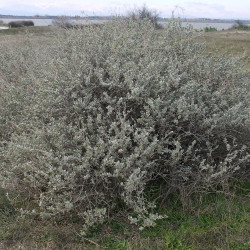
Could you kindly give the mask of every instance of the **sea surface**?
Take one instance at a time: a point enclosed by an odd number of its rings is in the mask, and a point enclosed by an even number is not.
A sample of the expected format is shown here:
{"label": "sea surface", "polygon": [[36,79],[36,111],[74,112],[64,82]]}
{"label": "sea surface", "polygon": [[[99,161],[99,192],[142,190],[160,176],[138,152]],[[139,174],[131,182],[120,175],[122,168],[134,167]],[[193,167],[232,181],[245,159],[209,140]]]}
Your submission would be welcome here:
{"label": "sea surface", "polygon": [[[209,23],[201,22],[203,23],[195,22],[182,22],[183,26],[186,26],[190,24],[195,28],[193,29],[203,29],[206,27],[213,27],[217,29],[217,30],[221,30],[225,29],[225,30],[230,28],[235,24],[233,23],[219,23],[213,22],[215,23],[207,22]],[[53,25],[53,19],[15,19],[5,18],[1,18],[0,20],[1,20],[5,23],[3,24],[7,24],[12,21],[18,21],[31,20],[34,22],[35,26],[46,26]],[[84,24],[91,23],[100,24],[98,23],[102,23],[106,20],[90,20],[86,21],[82,20],[81,21],[77,21]],[[165,23],[166,25],[166,22],[159,22],[164,26]]]}

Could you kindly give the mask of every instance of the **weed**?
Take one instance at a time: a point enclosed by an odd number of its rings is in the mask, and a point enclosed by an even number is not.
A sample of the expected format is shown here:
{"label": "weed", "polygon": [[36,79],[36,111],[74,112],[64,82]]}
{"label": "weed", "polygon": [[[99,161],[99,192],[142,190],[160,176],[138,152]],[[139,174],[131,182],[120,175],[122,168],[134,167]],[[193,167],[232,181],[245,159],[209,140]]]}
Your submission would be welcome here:
{"label": "weed", "polygon": [[210,27],[212,26],[208,27],[205,27],[204,30],[206,32],[213,32],[218,30],[214,27]]}

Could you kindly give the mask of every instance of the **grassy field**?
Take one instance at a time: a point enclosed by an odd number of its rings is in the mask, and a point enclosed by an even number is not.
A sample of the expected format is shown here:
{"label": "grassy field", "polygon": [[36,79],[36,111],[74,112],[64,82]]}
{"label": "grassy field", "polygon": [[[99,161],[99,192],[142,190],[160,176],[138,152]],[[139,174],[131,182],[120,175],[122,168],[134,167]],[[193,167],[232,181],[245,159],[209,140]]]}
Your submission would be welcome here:
{"label": "grassy field", "polygon": [[[12,210],[10,205],[3,195],[3,190],[0,200],[0,249],[33,249],[129,249],[235,249],[249,249],[250,245],[250,206],[248,194],[241,191],[236,197],[231,197],[220,194],[210,194],[194,200],[191,207],[183,209],[176,197],[172,197],[165,205],[165,209],[169,215],[169,219],[162,220],[158,222],[156,227],[144,230],[142,233],[130,226],[122,219],[122,215],[116,215],[120,217],[120,223],[112,222],[91,229],[88,235],[83,237],[79,234],[81,227],[81,223],[73,220],[49,222],[22,218],[17,216]],[[241,187],[249,190],[249,184]]]}
{"label": "grassy field", "polygon": [[52,42],[53,42],[53,37],[55,36],[56,32],[56,31],[55,27],[24,27],[22,28],[3,29],[1,30],[0,28],[0,48],[3,47],[7,47],[11,48],[12,47],[21,46],[24,44],[28,37],[32,38],[32,42],[35,44],[41,45],[42,44],[46,45]]}
{"label": "grassy field", "polygon": [[56,27],[46,26],[31,26],[29,27],[16,28],[8,29],[4,29],[0,30],[0,36],[2,37],[10,35],[24,34],[28,32],[34,35],[39,35],[43,36],[50,33],[53,33],[53,31],[55,28]]}
{"label": "grassy field", "polygon": [[[171,197],[165,204],[163,209],[169,216],[169,218],[159,221],[156,227],[147,229],[141,232],[127,223],[122,214],[117,213],[116,222],[103,223],[105,225],[93,227],[90,231],[89,234],[83,237],[80,233],[82,223],[74,220],[48,222],[35,219],[20,217],[11,205],[5,195],[5,191],[0,188],[0,249],[115,249],[119,250],[132,249],[230,249],[250,249],[250,182],[232,184],[233,190],[228,190],[227,194],[215,193],[206,194],[199,197],[194,197],[190,205],[183,207],[177,197]],[[250,31],[223,31],[219,32],[211,32],[203,33],[199,40],[208,42],[208,51],[216,54],[221,53],[225,53],[231,56],[243,56],[243,62],[250,71]],[[0,47],[22,46],[27,38],[26,34],[31,38],[34,43],[41,44],[47,44],[53,42],[53,38],[57,30],[53,27],[30,27],[20,29],[0,30]],[[17,207],[25,207],[30,205],[29,202],[24,201],[19,197],[12,194],[15,198]],[[119,218],[120,223],[117,223],[117,218]]]}
{"label": "grassy field", "polygon": [[214,53],[225,53],[231,56],[243,56],[243,60],[247,65],[247,67],[250,71],[250,30],[243,31],[239,30],[229,30],[231,31],[209,32],[205,32],[202,38],[203,39],[207,42],[208,46],[208,51]]}

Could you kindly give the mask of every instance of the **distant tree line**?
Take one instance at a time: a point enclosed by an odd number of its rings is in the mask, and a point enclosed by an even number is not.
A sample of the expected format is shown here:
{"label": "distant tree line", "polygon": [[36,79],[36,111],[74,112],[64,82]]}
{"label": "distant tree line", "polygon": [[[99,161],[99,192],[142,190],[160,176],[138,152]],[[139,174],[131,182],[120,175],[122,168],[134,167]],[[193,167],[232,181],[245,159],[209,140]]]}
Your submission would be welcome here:
{"label": "distant tree line", "polygon": [[250,26],[249,26],[240,20],[237,20],[234,25],[233,25],[231,29],[246,30],[250,29]]}

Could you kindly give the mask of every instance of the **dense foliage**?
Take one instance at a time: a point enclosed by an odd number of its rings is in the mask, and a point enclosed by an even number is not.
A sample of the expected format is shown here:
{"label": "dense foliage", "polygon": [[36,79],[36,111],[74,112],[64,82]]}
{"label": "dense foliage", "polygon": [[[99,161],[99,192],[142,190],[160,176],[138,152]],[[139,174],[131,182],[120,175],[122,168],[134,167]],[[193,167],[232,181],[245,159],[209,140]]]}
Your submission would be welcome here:
{"label": "dense foliage", "polygon": [[241,30],[250,30],[250,26],[247,24],[246,24],[243,22],[239,20],[237,20],[234,25],[229,29],[234,30],[232,29]]}
{"label": "dense foliage", "polygon": [[160,16],[159,13],[155,10],[150,9],[144,4],[143,6],[139,8],[135,8],[127,12],[127,18],[131,19],[134,21],[139,21],[137,20],[144,21],[149,21],[156,29],[160,29],[164,27],[159,23]]}
{"label": "dense foliage", "polygon": [[18,28],[28,26],[34,26],[34,22],[32,21],[12,21],[8,23],[9,28]]}
{"label": "dense foliage", "polygon": [[204,30],[206,32],[211,32],[216,31],[218,30],[214,27],[210,27],[212,26],[208,27],[205,27]]}
{"label": "dense foliage", "polygon": [[[132,222],[143,228],[154,224],[155,219],[163,218],[155,212],[155,205],[164,200],[173,192],[179,192],[183,201],[193,193],[227,183],[234,176],[246,173],[246,169],[249,158],[249,83],[246,72],[241,69],[238,61],[222,57],[214,58],[204,53],[205,45],[194,42],[196,33],[189,27],[185,28],[177,21],[171,21],[161,33],[156,32],[151,22],[137,20],[125,21],[114,20],[99,27],[87,26],[86,29],[62,31],[54,45],[45,49],[34,46],[27,41],[27,46],[0,54],[0,136],[1,178],[2,186],[15,189],[31,197],[36,205],[31,213],[46,217],[77,216],[85,221],[85,228],[113,216],[118,207]],[[147,196],[154,191],[154,195]]]}

